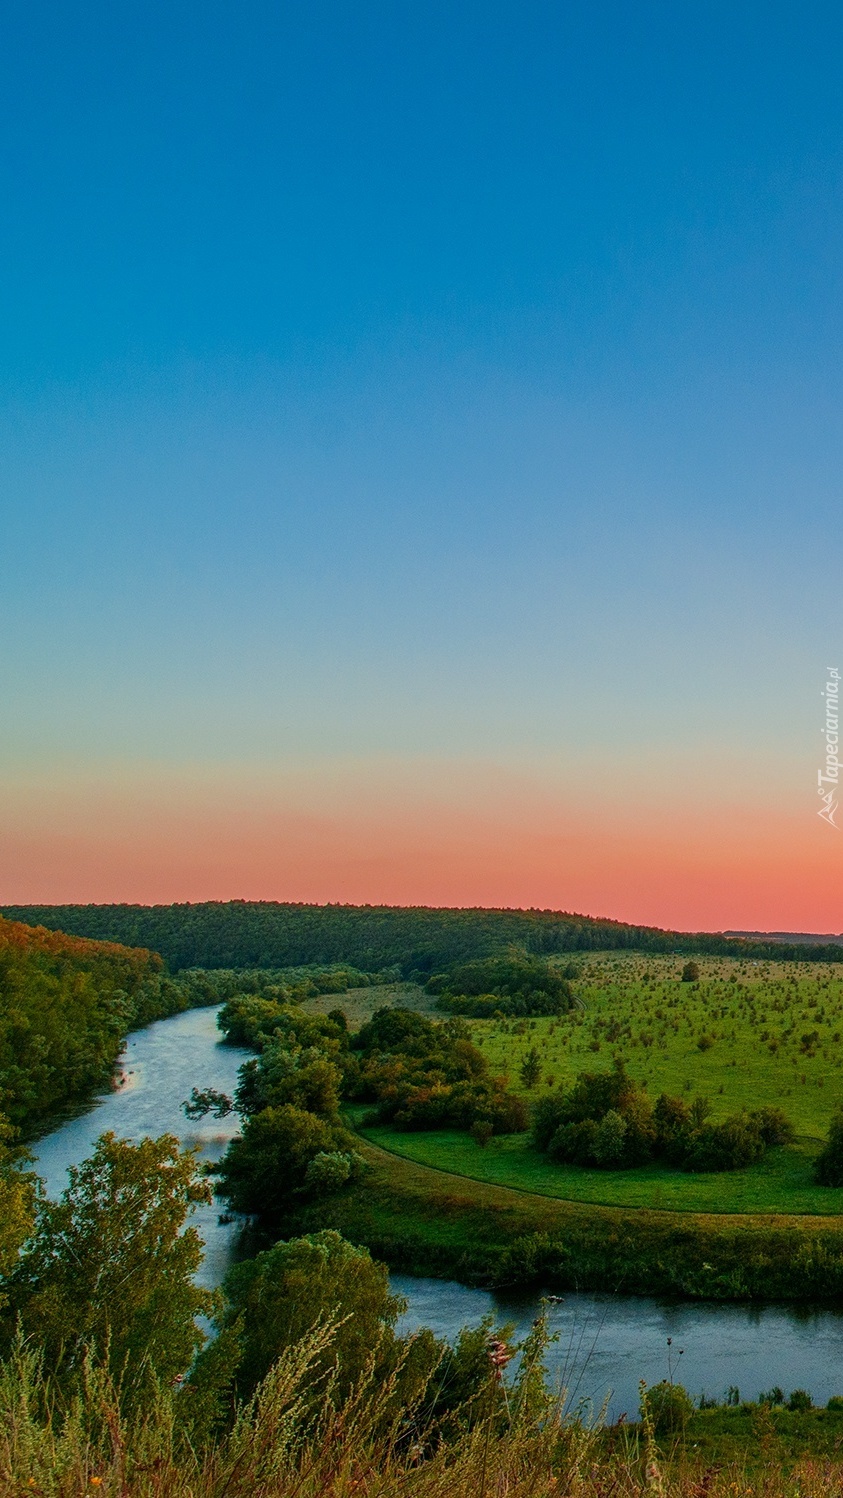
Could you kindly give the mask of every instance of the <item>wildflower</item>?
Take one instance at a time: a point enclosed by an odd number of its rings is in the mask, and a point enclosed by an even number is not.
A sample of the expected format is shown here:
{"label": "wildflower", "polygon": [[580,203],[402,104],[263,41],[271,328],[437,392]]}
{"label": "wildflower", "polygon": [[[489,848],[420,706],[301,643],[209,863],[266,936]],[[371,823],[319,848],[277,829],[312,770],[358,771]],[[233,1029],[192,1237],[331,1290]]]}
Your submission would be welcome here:
{"label": "wildflower", "polygon": [[487,1354],[496,1378],[500,1381],[503,1370],[514,1355],[505,1342],[494,1337],[487,1343]]}
{"label": "wildflower", "polygon": [[101,1485],[103,1480],[101,1476],[94,1475],[89,1478],[89,1482],[91,1486],[97,1487]]}

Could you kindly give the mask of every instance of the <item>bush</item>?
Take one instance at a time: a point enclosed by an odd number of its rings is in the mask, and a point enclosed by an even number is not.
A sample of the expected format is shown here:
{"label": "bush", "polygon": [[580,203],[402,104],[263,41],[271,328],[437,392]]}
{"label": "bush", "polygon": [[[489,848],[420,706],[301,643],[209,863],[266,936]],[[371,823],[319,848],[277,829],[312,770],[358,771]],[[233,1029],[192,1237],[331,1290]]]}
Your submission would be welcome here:
{"label": "bush", "polygon": [[787,1401],[787,1408],[794,1412],[803,1413],[813,1409],[813,1402],[811,1396],[807,1391],[801,1389],[797,1389],[792,1391]]}
{"label": "bush", "polygon": [[545,960],[525,954],[514,953],[509,955],[479,959],[454,965],[449,972],[436,975],[428,984],[429,991],[439,994],[439,1008],[477,1018],[489,1017],[496,1012],[514,1016],[556,1015],[568,1012],[573,1007],[573,994],[569,980]]}
{"label": "bush", "polygon": [[815,1162],[815,1177],[819,1184],[832,1187],[843,1186],[843,1110],[838,1110],[831,1122],[827,1143]]}
{"label": "bush", "polygon": [[308,1191],[316,1195],[325,1195],[341,1189],[351,1178],[362,1162],[353,1152],[328,1151],[319,1151],[309,1162],[306,1169],[304,1184]]}
{"label": "bush", "polygon": [[695,961],[691,960],[685,963],[682,973],[682,981],[685,982],[695,983],[699,981],[700,975],[700,970],[698,965]]}
{"label": "bush", "polygon": [[691,1146],[683,1168],[690,1172],[707,1172],[728,1171],[743,1168],[759,1160],[764,1155],[765,1145],[759,1128],[752,1114],[740,1114],[727,1119],[719,1125],[705,1125],[700,1130]]}
{"label": "bush", "polygon": [[641,1402],[641,1418],[651,1422],[655,1435],[661,1436],[683,1432],[694,1411],[692,1400],[684,1387],[680,1384],[674,1384],[665,1380],[644,1391]]}
{"label": "bush", "polygon": [[662,1094],[653,1106],[645,1090],[628,1077],[620,1061],[610,1073],[581,1073],[571,1090],[539,1099],[532,1112],[533,1145],[560,1162],[614,1169],[629,1168],[655,1158],[694,1172],[735,1170],[760,1160],[768,1146],[785,1144],[793,1138],[793,1127],[777,1107],[739,1113],[716,1125],[705,1122],[711,1107],[707,1100],[697,1097],[689,1108],[682,1099]]}

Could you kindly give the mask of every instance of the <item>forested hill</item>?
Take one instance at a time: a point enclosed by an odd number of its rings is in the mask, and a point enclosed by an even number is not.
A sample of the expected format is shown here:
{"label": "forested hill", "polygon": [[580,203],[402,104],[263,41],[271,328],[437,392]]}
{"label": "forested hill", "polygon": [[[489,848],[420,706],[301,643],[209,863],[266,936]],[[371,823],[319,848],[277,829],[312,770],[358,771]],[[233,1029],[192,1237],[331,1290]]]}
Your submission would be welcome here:
{"label": "forested hill", "polygon": [[6,916],[92,938],[148,948],[162,954],[173,973],[187,967],[281,967],[303,963],[350,962],[369,971],[398,966],[404,975],[431,973],[456,961],[489,955],[514,944],[538,954],[611,948],[817,961],[843,961],[843,947],[735,939],[716,933],[680,933],[563,912],[540,910],[284,904],[272,902],[235,901],[151,906],[117,905],[4,907]]}
{"label": "forested hill", "polygon": [[86,1096],[107,1081],[127,1030],[186,1006],[182,992],[166,977],[161,957],[153,953],[25,925],[0,918],[0,1111],[26,1133],[57,1108]]}

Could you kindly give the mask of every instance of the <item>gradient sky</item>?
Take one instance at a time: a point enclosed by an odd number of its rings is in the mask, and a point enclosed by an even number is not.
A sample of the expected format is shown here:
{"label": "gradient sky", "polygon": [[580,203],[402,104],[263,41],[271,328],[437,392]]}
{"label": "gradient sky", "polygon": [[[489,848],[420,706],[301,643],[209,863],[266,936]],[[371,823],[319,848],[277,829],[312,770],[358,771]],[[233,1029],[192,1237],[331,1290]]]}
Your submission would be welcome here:
{"label": "gradient sky", "polygon": [[0,691],[0,901],[262,898],[550,906],[681,927],[843,930],[843,835],[816,817],[826,667],[841,667],[841,456],[843,452],[843,12],[832,4],[360,1],[14,4],[0,22]]}

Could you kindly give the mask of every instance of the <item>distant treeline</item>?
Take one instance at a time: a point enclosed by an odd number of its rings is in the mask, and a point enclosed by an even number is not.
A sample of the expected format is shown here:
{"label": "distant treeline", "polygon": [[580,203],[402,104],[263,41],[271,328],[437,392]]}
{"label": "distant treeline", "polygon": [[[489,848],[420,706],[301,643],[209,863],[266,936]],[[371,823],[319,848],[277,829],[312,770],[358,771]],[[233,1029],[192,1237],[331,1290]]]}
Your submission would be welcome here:
{"label": "distant treeline", "polygon": [[0,918],[0,1115],[27,1134],[56,1109],[86,1096],[107,1082],[127,1031],[190,1006],[191,997],[166,975],[161,957],[153,953],[69,936],[50,930],[32,928]]}
{"label": "distant treeline", "polygon": [[514,945],[538,955],[610,949],[819,962],[843,962],[843,946],[734,939],[717,933],[684,933],[549,910],[284,904],[275,902],[230,901],[150,906],[130,905],[8,906],[2,910],[10,918],[99,940],[146,948],[161,953],[173,973],[186,968],[281,968],[299,964],[348,962],[371,972],[395,966],[405,976],[426,977],[453,964],[492,955]]}

